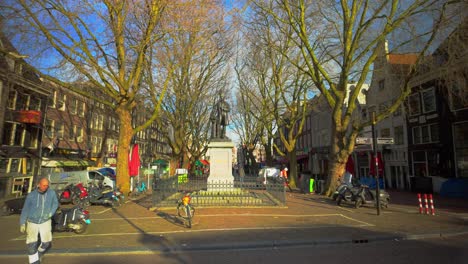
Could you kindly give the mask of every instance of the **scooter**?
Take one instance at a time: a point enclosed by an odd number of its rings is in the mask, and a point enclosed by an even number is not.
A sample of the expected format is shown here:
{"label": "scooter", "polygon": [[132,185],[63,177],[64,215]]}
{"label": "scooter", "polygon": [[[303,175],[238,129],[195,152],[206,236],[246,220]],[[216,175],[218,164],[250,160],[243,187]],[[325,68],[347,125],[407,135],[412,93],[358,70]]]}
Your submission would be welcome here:
{"label": "scooter", "polygon": [[352,185],[353,186],[346,185],[341,187],[338,194],[337,195],[336,202],[339,207],[343,201],[349,202],[354,201],[355,201],[355,198],[360,189],[360,186],[356,186]]}
{"label": "scooter", "polygon": [[[370,190],[368,186],[366,185],[361,185],[356,195],[354,195],[353,199],[355,204],[355,208],[358,208],[365,204],[371,204],[376,205],[377,201],[376,198],[376,190]],[[390,195],[384,190],[379,190],[379,197],[380,207],[383,208],[388,208],[388,206],[390,199]]]}
{"label": "scooter", "polygon": [[82,206],[84,202],[83,200],[88,196],[88,192],[87,191],[84,187],[82,183],[78,183],[77,185],[71,184],[65,187],[65,188],[62,192],[59,197],[59,201],[61,204],[66,203],[71,203],[75,205],[80,205]]}
{"label": "scooter", "polygon": [[117,192],[115,192],[111,190],[103,190],[98,187],[91,184],[88,188],[88,195],[85,200],[86,205],[94,204],[97,205],[107,205],[112,207],[113,208],[120,206],[120,200],[116,193]]}
{"label": "scooter", "polygon": [[341,176],[338,180],[339,185],[335,191],[332,196],[333,201],[337,201],[336,200],[341,192],[342,194],[346,187],[350,188],[354,187],[354,186],[353,182],[352,184],[353,176],[350,172],[345,172],[345,173],[341,179]]}
{"label": "scooter", "polygon": [[56,212],[52,218],[52,227],[54,232],[73,232],[77,234],[81,234],[85,232],[88,225],[92,222],[89,218],[89,211],[85,210],[78,206],[74,206],[76,207],[65,209],[60,209]]}

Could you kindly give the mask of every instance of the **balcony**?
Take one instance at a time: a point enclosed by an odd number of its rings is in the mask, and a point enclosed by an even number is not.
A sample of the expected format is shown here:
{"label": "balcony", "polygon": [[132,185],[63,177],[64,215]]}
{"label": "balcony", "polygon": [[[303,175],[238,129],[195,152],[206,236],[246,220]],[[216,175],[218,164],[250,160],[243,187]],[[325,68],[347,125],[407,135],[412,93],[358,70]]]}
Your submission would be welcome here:
{"label": "balcony", "polygon": [[17,111],[13,111],[13,120],[17,122],[29,124],[41,124],[42,112],[34,110],[19,110]]}

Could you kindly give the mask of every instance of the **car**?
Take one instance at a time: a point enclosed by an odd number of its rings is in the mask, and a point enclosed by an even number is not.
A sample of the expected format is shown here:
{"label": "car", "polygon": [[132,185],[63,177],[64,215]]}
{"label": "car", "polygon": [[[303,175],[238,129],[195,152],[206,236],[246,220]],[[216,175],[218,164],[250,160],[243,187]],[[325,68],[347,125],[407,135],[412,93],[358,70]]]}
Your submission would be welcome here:
{"label": "car", "polygon": [[260,170],[256,179],[257,186],[258,185],[263,186],[267,184],[268,183],[281,183],[283,182],[283,178],[281,176],[280,169],[279,169],[275,167],[265,167],[261,169]]}

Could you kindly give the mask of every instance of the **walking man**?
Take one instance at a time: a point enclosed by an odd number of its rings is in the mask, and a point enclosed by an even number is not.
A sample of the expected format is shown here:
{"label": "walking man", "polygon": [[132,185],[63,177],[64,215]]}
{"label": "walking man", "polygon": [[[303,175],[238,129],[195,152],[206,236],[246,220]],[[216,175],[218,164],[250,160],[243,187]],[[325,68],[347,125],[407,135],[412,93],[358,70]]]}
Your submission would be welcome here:
{"label": "walking man", "polygon": [[[40,258],[50,246],[52,241],[52,226],[51,219],[58,207],[58,201],[55,191],[49,188],[49,180],[46,178],[40,178],[37,188],[27,195],[20,217],[20,229],[21,233],[26,233],[26,240],[29,263],[40,263]],[[40,235],[40,245],[38,245],[38,235]]]}

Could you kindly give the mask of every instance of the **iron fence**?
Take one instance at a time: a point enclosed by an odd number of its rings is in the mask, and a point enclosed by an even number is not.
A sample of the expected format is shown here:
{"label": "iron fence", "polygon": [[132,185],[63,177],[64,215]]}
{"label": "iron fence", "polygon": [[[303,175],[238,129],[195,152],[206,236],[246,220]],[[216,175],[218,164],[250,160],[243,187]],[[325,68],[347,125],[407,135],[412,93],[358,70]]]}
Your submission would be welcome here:
{"label": "iron fence", "polygon": [[237,181],[232,182],[228,181],[225,182],[221,181],[214,183],[208,183],[207,178],[191,178],[187,181],[182,183],[178,181],[177,177],[170,177],[168,178],[155,180],[153,185],[152,200],[154,207],[161,207],[174,206],[184,193],[190,193],[192,198],[191,202],[195,206],[209,207],[212,206],[251,206],[259,207],[266,206],[284,206],[286,201],[285,196],[285,192],[283,184],[279,183],[267,183],[266,185],[251,180]]}

